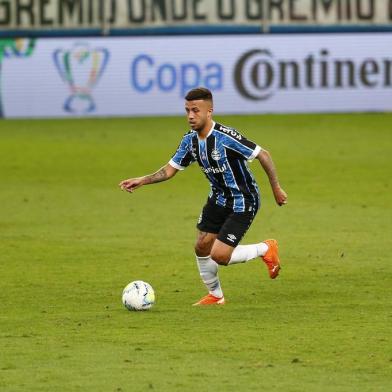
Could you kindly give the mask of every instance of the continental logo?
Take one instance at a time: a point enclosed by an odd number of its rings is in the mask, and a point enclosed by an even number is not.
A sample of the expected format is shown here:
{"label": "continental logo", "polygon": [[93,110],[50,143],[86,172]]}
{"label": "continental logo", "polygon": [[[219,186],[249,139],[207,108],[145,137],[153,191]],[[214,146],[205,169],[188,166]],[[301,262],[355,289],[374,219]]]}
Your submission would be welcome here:
{"label": "continental logo", "polygon": [[329,50],[322,48],[319,52],[307,54],[301,59],[284,59],[278,58],[268,49],[252,49],[242,54],[234,66],[234,80],[238,91],[244,98],[255,101],[268,99],[280,91],[311,90],[327,90],[387,88],[392,88],[392,56],[383,58],[354,58],[346,57],[340,58],[331,54]]}

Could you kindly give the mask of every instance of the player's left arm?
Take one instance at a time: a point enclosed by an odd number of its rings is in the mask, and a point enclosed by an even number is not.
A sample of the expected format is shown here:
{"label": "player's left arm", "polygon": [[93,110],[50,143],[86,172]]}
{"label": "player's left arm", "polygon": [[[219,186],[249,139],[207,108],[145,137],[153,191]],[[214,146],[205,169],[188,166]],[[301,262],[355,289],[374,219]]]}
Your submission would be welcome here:
{"label": "player's left arm", "polygon": [[267,150],[261,149],[257,156],[256,156],[267,175],[277,204],[281,206],[287,203],[287,195],[285,191],[280,186],[278,178],[276,169],[270,154]]}

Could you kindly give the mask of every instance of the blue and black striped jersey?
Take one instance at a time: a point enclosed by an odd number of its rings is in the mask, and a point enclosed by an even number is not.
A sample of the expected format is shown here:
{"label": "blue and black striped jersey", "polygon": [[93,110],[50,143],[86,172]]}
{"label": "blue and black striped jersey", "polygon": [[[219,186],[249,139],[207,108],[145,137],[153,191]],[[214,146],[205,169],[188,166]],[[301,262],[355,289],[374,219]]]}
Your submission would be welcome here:
{"label": "blue and black striped jersey", "polygon": [[260,203],[260,196],[257,184],[246,162],[251,161],[259,154],[261,147],[247,139],[236,130],[214,122],[209,134],[204,140],[199,139],[197,132],[192,130],[185,134],[178,148],[169,163],[173,167],[179,170],[183,170],[196,160],[210,183],[211,188],[210,199],[217,204],[231,209],[235,212],[258,210]]}

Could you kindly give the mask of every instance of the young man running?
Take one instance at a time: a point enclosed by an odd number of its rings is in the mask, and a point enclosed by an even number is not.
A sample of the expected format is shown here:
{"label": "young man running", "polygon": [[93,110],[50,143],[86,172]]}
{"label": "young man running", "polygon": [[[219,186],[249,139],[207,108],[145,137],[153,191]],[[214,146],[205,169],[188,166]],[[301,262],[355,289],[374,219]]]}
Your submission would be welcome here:
{"label": "young man running", "polygon": [[185,134],[176,152],[168,163],[155,173],[141,177],[124,180],[119,184],[122,189],[132,193],[136,189],[144,185],[165,181],[173,177],[179,170],[183,170],[193,162],[197,161],[210,183],[211,192],[198,220],[198,237],[195,246],[196,258],[201,278],[210,293],[193,305],[223,305],[225,301],[218,275],[218,265],[229,265],[248,261],[260,256],[268,267],[270,278],[274,279],[279,275],[280,265],[277,241],[272,239],[250,245],[238,245],[250,226],[260,206],[260,194],[255,180],[246,162],[258,159],[269,179],[276,202],[281,206],[287,203],[287,195],[279,184],[275,168],[269,153],[256,144],[246,138],[236,130],[214,122],[212,118],[213,108],[213,100],[211,92],[205,88],[194,88],[185,96],[185,109],[191,130]]}

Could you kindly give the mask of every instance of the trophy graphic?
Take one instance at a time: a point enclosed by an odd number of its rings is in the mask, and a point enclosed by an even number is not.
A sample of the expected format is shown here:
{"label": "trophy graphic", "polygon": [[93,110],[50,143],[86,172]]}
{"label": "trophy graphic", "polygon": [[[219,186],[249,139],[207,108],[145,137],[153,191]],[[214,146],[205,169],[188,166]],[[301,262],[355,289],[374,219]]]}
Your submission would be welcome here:
{"label": "trophy graphic", "polygon": [[0,119],[4,116],[3,110],[2,97],[1,81],[2,73],[2,67],[3,59],[10,58],[23,58],[31,56],[34,50],[36,41],[34,39],[12,38],[6,38],[4,39],[0,39]]}
{"label": "trophy graphic", "polygon": [[80,42],[74,45],[70,50],[57,49],[53,54],[54,62],[64,82],[69,86],[71,94],[66,100],[64,104],[64,110],[70,113],[90,113],[94,111],[96,106],[92,96],[92,90],[96,85],[100,79],[105,69],[109,59],[109,51],[104,48],[91,48],[88,43]]}

